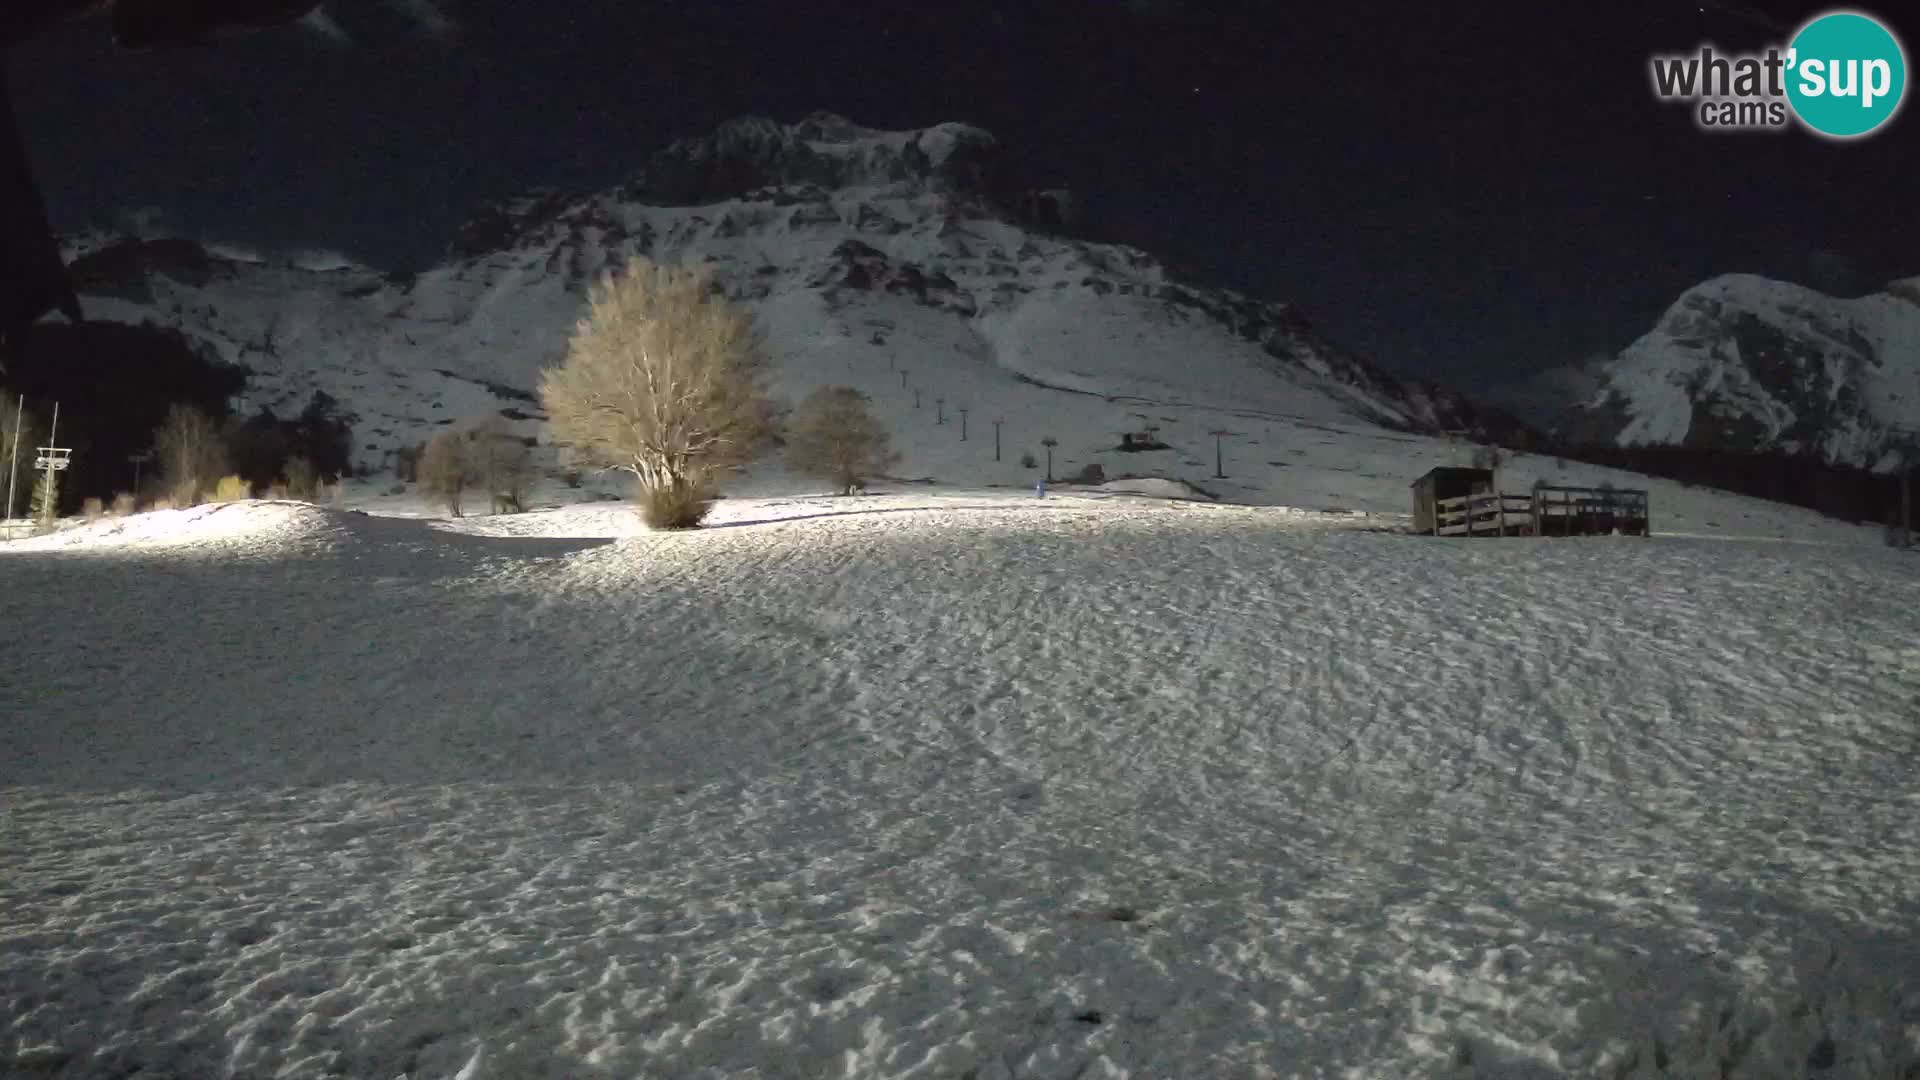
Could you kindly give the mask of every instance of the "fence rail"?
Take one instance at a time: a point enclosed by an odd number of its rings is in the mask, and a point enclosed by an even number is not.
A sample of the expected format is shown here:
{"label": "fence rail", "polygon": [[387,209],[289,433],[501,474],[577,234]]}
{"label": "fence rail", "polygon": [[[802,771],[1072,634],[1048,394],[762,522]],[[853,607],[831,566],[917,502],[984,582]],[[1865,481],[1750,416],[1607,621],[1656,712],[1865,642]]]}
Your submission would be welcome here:
{"label": "fence rail", "polygon": [[1433,536],[1556,536],[1589,535],[1618,532],[1633,535],[1650,535],[1649,499],[1646,490],[1586,488],[1541,485],[1524,494],[1484,492],[1434,501]]}
{"label": "fence rail", "polygon": [[1468,496],[1436,500],[1435,533],[1442,536],[1513,535],[1528,535],[1534,520],[1531,498],[1523,495],[1483,493]]}

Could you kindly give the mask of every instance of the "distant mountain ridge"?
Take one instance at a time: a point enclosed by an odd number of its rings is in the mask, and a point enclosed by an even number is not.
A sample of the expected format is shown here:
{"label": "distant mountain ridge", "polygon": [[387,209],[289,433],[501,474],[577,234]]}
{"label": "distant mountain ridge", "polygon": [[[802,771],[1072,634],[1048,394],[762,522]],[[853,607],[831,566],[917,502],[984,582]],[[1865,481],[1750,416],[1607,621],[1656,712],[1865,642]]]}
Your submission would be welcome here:
{"label": "distant mountain ridge", "polygon": [[1292,306],[1180,280],[1146,251],[1074,237],[1071,194],[1007,190],[999,178],[1000,144],[985,130],[959,123],[889,133],[823,113],[790,124],[747,117],[661,149],[625,182],[586,195],[543,190],[481,208],[453,239],[447,260],[420,273],[387,274],[337,257],[274,258],[177,238],[73,237],[71,270],[92,318],[162,324],[253,373],[242,407],[294,408],[318,389],[358,416],[357,439],[370,466],[452,418],[508,407],[531,424],[541,420],[532,394],[540,369],[559,360],[590,283],[636,256],[707,266],[734,296],[755,308],[774,352],[780,382],[793,391],[830,380],[905,399],[908,368],[931,397],[944,393],[1004,412],[1057,413],[1062,391],[1081,399],[1091,422],[1114,428],[1134,408],[1206,410],[1252,418],[1367,424],[1404,432],[1495,431],[1512,421],[1441,388],[1398,380],[1321,336]]}
{"label": "distant mountain ridge", "polygon": [[1669,308],[1654,329],[1617,355],[1584,373],[1599,385],[1563,417],[1559,432],[1566,441],[1630,446],[1669,445],[1749,452],[1783,452],[1834,464],[1887,471],[1920,461],[1920,278],[1903,279],[1878,292],[1854,299],[1836,298],[1805,287],[1751,275],[1727,275],[1690,289]]}

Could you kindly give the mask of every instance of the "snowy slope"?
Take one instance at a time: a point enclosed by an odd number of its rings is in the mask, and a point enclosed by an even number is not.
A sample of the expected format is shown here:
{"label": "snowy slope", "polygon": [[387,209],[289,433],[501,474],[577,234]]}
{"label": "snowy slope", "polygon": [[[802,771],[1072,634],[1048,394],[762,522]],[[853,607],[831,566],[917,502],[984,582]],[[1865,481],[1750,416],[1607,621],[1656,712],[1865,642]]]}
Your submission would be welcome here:
{"label": "snowy slope", "polygon": [[636,534],[630,511],[593,505],[450,525],[257,502],[145,515],[0,548],[0,622],[19,627],[0,659],[0,1076],[356,1077],[482,1080],[768,1077],[1893,1077],[1915,1066],[1920,865],[1913,701],[1920,697],[1920,591],[1909,557],[1876,547],[1669,538],[1451,543],[1348,528],[1351,519],[1296,511],[970,493],[952,498],[726,499],[709,530]]}
{"label": "snowy slope", "polygon": [[[957,429],[929,422],[936,403],[968,410],[973,441],[1002,418],[1003,463],[1052,436],[1080,447],[1113,446],[1143,422],[1189,429],[1188,459],[1207,450],[1206,430],[1299,421],[1375,432],[1473,429],[1489,422],[1456,396],[1395,381],[1321,337],[1291,307],[1179,282],[1146,252],[1070,238],[1025,199],[1001,193],[992,178],[999,149],[989,133],[954,123],[914,132],[880,132],[821,114],[789,126],[751,118],[663,149],[623,185],[581,197],[543,191],[481,210],[454,240],[448,261],[417,275],[384,275],[353,265],[267,260],[240,250],[217,254],[183,241],[108,243],[91,236],[74,271],[93,315],[170,324],[257,372],[243,406],[296,407],[317,387],[355,411],[362,463],[377,467],[445,422],[503,408],[527,416],[526,432],[540,432],[533,392],[541,369],[559,360],[590,283],[635,255],[710,266],[760,316],[786,392],[796,396],[827,380],[866,390],[901,437],[905,473],[967,484],[997,478],[990,453],[954,454]],[[1226,444],[1242,461],[1258,457],[1244,433]]]}
{"label": "snowy slope", "polygon": [[1862,467],[1891,468],[1920,458],[1920,278],[1896,282],[1885,291],[1857,299],[1837,299],[1803,287],[1746,275],[1717,278],[1689,291],[1667,312],[1657,327],[1599,370],[1602,388],[1585,400],[1572,422],[1575,435],[1624,445],[1675,444],[1742,450],[1779,450]]}

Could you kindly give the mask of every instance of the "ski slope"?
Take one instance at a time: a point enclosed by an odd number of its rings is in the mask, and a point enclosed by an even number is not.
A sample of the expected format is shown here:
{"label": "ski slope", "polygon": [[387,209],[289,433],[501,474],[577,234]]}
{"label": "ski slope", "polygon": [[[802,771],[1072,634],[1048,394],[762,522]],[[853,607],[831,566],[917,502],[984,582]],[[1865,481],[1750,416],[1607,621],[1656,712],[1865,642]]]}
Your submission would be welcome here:
{"label": "ski slope", "polygon": [[1920,785],[1920,584],[1914,558],[1783,508],[1756,537],[1447,542],[1380,531],[1398,518],[1095,495],[1045,499],[975,488],[843,499],[737,494],[698,533],[650,534],[612,502],[453,522],[261,502],[137,516],[0,547],[0,940],[0,1075],[43,1077],[713,1078],[722,1077],[1774,1077],[1909,1076],[1920,1031]]}

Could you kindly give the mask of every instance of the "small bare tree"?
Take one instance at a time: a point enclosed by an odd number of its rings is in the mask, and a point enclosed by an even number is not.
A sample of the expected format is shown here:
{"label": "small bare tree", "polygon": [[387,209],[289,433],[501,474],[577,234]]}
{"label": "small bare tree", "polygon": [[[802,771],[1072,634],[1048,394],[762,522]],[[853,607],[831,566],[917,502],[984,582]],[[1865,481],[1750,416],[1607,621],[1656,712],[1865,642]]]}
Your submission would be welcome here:
{"label": "small bare tree", "polygon": [[473,474],[478,485],[492,498],[496,513],[501,506],[509,506],[517,511],[521,506],[530,478],[529,449],[502,416],[494,415],[480,420],[468,430]]}
{"label": "small bare tree", "polygon": [[279,476],[278,486],[283,486],[287,497],[298,500],[309,501],[314,499],[318,489],[319,479],[312,460],[303,455],[296,455],[287,459]]}
{"label": "small bare tree", "polygon": [[607,277],[592,291],[588,313],[572,337],[564,364],[545,373],[540,391],[556,438],[572,444],[600,465],[632,472],[639,482],[648,522],[658,528],[696,527],[709,508],[713,485],[721,474],[742,467],[762,448],[773,428],[775,408],[765,389],[766,363],[750,313],[719,295],[705,272],[658,266],[637,257],[621,278]]}
{"label": "small bare tree", "polygon": [[59,516],[60,488],[63,475],[60,471],[47,471],[36,474],[32,495],[32,517],[43,526],[51,526]]}
{"label": "small bare tree", "polygon": [[864,486],[867,479],[899,461],[899,455],[891,450],[889,432],[870,414],[868,396],[848,386],[823,386],[812,391],[796,409],[788,425],[786,456],[789,466],[799,472],[832,480],[845,496]]}
{"label": "small bare tree", "polygon": [[426,491],[440,499],[453,517],[462,517],[462,494],[471,481],[471,464],[468,453],[469,443],[463,432],[446,428],[427,442],[418,462],[419,482]]}
{"label": "small bare tree", "polygon": [[411,483],[417,481],[419,460],[424,451],[424,443],[412,446],[397,448],[394,454],[394,468],[396,479],[403,483]]}
{"label": "small bare tree", "polygon": [[227,470],[228,460],[227,448],[217,423],[205,413],[191,406],[175,404],[155,433],[155,445],[166,493],[176,507],[183,508],[198,505]]}

